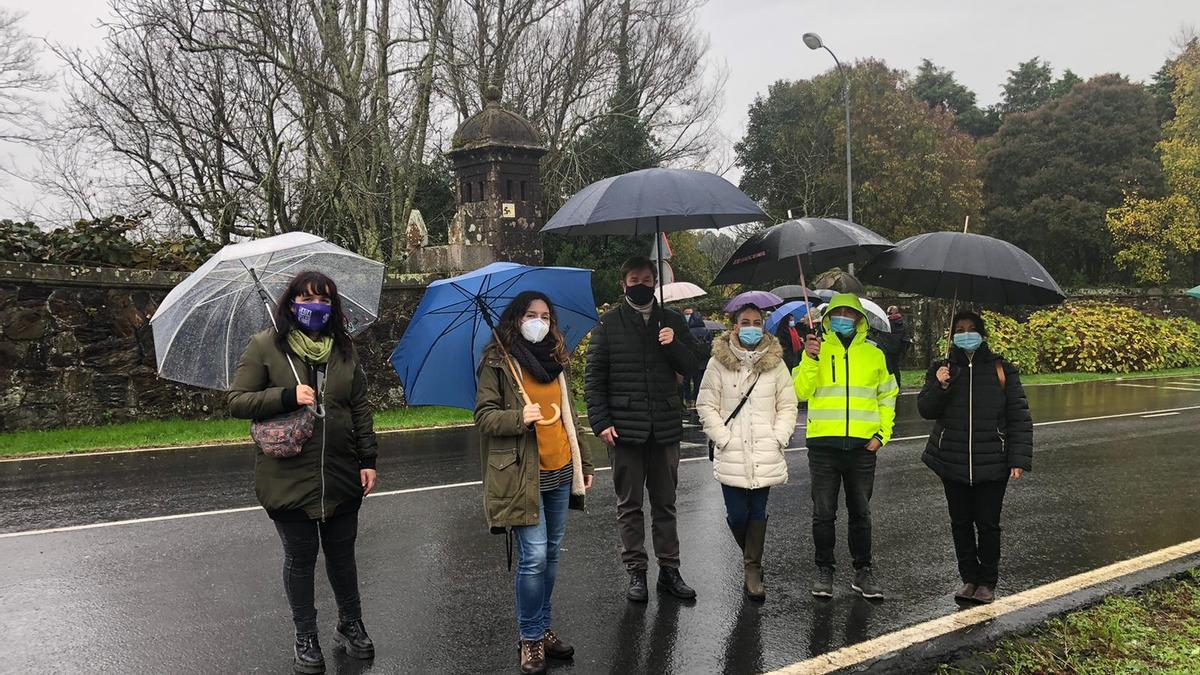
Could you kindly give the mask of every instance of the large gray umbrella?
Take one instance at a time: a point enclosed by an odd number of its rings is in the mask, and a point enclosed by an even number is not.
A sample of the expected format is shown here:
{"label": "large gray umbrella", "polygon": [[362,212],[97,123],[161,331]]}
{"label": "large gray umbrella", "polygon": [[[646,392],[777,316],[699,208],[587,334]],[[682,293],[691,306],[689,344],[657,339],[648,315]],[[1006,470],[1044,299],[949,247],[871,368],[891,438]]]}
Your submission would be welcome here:
{"label": "large gray umbrella", "polygon": [[385,265],[357,255],[310,233],[295,232],[224,247],[168,294],[151,319],[159,375],[167,379],[213,389],[228,390],[244,348],[252,335],[272,325],[273,317],[267,312],[296,273],[313,269],[328,275],[337,285],[349,332],[356,335],[377,319]]}
{"label": "large gray umbrella", "polygon": [[[650,168],[604,179],[587,186],[574,195],[554,214],[541,231],[561,234],[582,235],[616,235],[635,236],[654,233],[657,241],[661,232],[716,228],[768,219],[767,215],[755,202],[724,178],[706,171],[660,168]],[[659,280],[663,278],[663,260],[658,258]]]}

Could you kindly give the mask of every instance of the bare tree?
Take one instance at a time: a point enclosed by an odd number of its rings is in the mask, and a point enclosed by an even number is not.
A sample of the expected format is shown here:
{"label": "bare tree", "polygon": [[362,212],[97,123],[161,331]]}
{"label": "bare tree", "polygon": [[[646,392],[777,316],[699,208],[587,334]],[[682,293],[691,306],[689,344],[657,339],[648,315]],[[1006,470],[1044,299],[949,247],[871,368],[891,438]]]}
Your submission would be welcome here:
{"label": "bare tree", "polygon": [[23,15],[0,7],[0,141],[19,142],[34,142],[42,136],[36,129],[38,104],[36,94],[50,89],[53,84],[52,78],[40,69],[38,62],[41,47],[19,25]]}

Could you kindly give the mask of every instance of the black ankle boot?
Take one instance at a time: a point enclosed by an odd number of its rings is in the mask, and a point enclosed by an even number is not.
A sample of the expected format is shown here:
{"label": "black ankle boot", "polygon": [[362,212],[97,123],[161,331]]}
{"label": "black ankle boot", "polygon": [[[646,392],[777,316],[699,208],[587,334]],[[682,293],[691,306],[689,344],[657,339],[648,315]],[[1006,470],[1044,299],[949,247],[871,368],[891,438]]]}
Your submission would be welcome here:
{"label": "black ankle boot", "polygon": [[317,634],[307,634],[305,635],[297,635],[294,650],[294,669],[295,673],[312,674],[325,673],[325,663],[319,642]]}
{"label": "black ankle boot", "polygon": [[334,637],[336,644],[344,648],[350,656],[360,659],[370,659],[374,657],[375,651],[373,643],[369,637],[361,620],[356,620],[339,624]]}

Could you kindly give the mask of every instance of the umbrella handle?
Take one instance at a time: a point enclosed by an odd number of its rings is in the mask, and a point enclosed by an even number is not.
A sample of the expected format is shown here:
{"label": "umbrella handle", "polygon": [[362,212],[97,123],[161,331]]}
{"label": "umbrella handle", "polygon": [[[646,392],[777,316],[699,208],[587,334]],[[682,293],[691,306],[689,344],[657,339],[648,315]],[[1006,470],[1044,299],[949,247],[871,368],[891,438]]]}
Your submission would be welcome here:
{"label": "umbrella handle", "polygon": [[561,409],[559,405],[555,404],[550,404],[555,414],[549,419],[544,419],[537,422],[538,425],[543,426],[550,426],[558,423],[561,418]]}
{"label": "umbrella handle", "polygon": [[[521,383],[521,378],[519,373],[506,352],[505,352],[504,358],[525,405],[534,405]],[[555,404],[550,404],[555,413],[551,418],[538,421],[536,424],[542,426],[549,426],[558,423],[561,418],[561,409],[559,405]]]}

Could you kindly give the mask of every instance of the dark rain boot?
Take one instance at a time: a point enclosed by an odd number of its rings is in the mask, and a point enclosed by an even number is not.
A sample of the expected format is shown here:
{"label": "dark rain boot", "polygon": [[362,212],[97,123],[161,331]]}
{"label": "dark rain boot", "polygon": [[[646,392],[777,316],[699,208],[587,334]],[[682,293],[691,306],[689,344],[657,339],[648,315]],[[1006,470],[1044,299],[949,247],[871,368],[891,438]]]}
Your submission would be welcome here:
{"label": "dark rain boot", "polygon": [[294,672],[314,675],[324,673],[326,669],[325,662],[317,634],[307,634],[305,635],[297,635],[294,647]]}
{"label": "dark rain boot", "polygon": [[375,654],[375,649],[372,641],[368,635],[361,620],[355,620],[338,625],[334,637],[335,644],[342,646],[350,656],[359,659],[372,659]]}
{"label": "dark rain boot", "polygon": [[765,600],[765,590],[761,563],[764,549],[767,521],[749,521],[746,531],[744,553],[745,581],[745,591],[750,600],[761,601]]}

